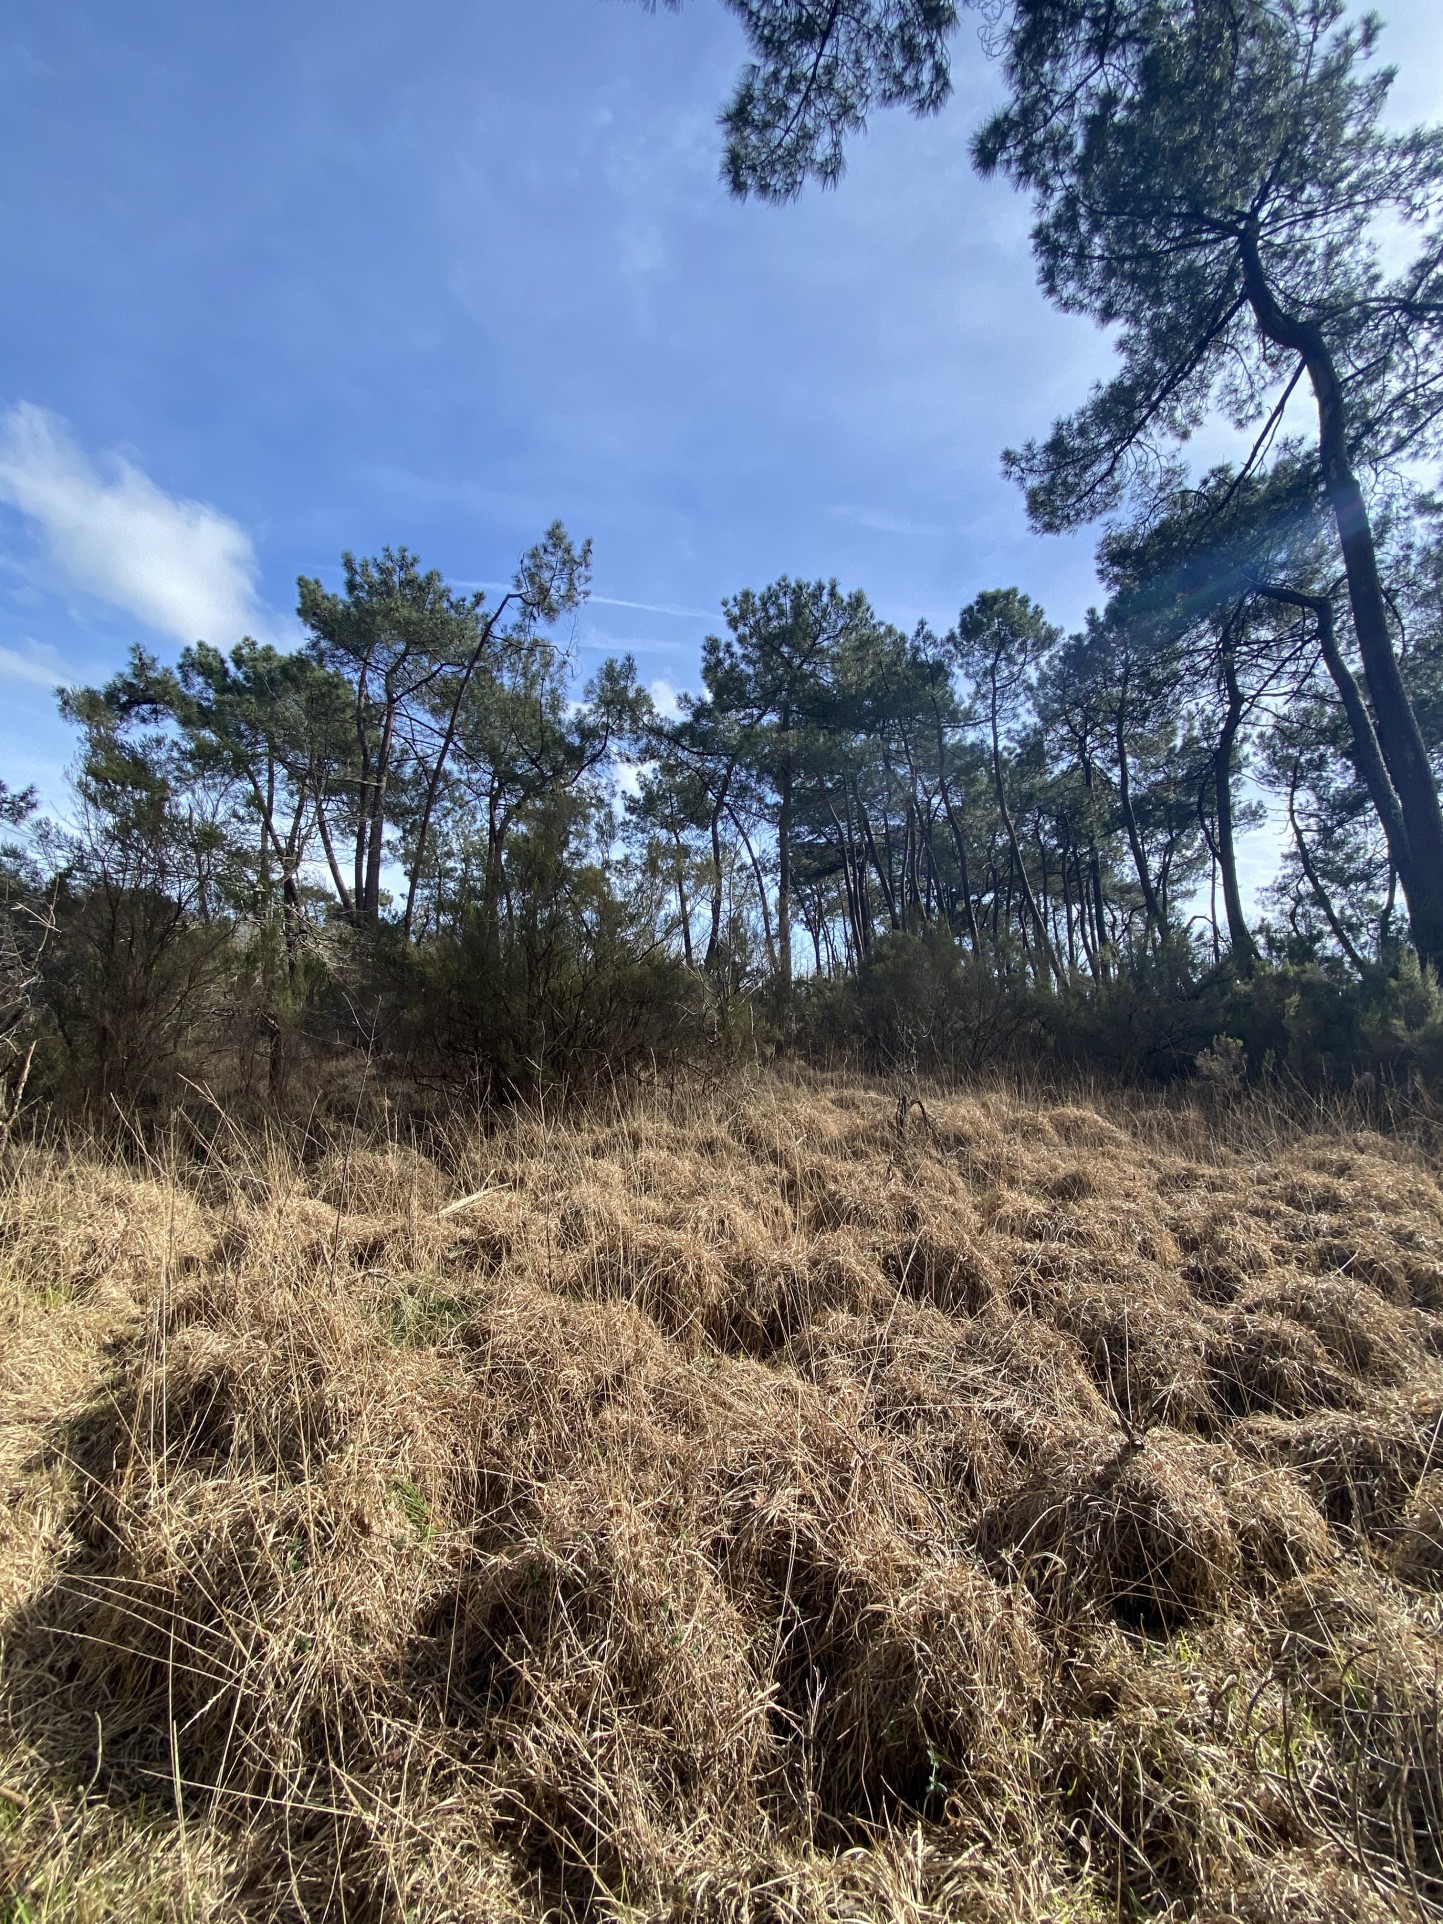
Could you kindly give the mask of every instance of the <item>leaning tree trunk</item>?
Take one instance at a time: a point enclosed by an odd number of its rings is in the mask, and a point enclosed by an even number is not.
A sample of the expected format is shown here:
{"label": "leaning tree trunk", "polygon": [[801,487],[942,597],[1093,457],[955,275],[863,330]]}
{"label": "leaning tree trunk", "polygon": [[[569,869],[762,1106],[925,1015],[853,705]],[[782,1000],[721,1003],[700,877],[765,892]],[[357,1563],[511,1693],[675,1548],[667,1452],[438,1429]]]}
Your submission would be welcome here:
{"label": "leaning tree trunk", "polygon": [[679,834],[673,828],[674,858],[674,872],[685,964],[689,970],[693,965],[693,951],[690,925],[691,913],[685,886],[685,851]]}
{"label": "leaning tree trunk", "polygon": [[[991,679],[990,733],[995,795],[1026,912],[1035,933],[1046,986],[1064,981],[1063,971],[1053,951],[1052,944],[1023,860],[1020,844],[1007,800],[1001,761],[997,705],[996,668],[994,663]],[[1018,919],[1025,926],[1025,918]]]}
{"label": "leaning tree trunk", "polygon": [[1287,804],[1287,812],[1301,868],[1317,905],[1323,913],[1336,940],[1349,960],[1362,977],[1369,975],[1369,965],[1357,949],[1338,915],[1313,861],[1296,814],[1296,794],[1300,772],[1299,764],[1295,758],[1290,775]]}
{"label": "leaning tree trunk", "polygon": [[1255,229],[1248,229],[1240,241],[1245,290],[1258,324],[1265,337],[1301,356],[1313,387],[1319,414],[1319,455],[1323,481],[1337,529],[1357,639],[1380,749],[1400,805],[1408,846],[1398,868],[1419,958],[1443,972],[1443,812],[1430,761],[1391,640],[1373,532],[1360,485],[1350,462],[1345,398],[1332,356],[1317,324],[1288,314],[1280,305],[1263,271]]}
{"label": "leaning tree trunk", "polygon": [[373,928],[379,927],[380,909],[380,886],[383,852],[386,801],[394,726],[394,709],[388,709],[377,754],[369,809],[363,898],[358,906]]}
{"label": "leaning tree trunk", "polygon": [[1236,864],[1232,796],[1232,762],[1245,708],[1238,679],[1232,637],[1229,631],[1222,648],[1221,662],[1228,703],[1214,761],[1214,785],[1217,828],[1217,853],[1223,888],[1225,909],[1233,958],[1244,973],[1250,972],[1258,962],[1258,949],[1244,914]]}
{"label": "leaning tree trunk", "polygon": [[1410,845],[1401,805],[1387,768],[1373,723],[1356,680],[1337,646],[1330,598],[1267,584],[1258,590],[1266,598],[1313,613],[1317,626],[1320,651],[1348,720],[1357,767],[1385,834],[1393,867],[1399,870],[1408,863]]}
{"label": "leaning tree trunk", "polygon": [[1155,929],[1160,939],[1165,939],[1166,933],[1161,903],[1153,882],[1132,799],[1129,759],[1125,733],[1125,691],[1123,699],[1119,702],[1116,721],[1116,744],[1118,771],[1118,800],[1149,927]]}
{"label": "leaning tree trunk", "polygon": [[945,739],[940,713],[934,708],[938,753],[939,788],[959,870],[959,879],[964,918],[974,958],[980,955],[981,943],[972,897],[964,834],[955,809],[946,773]]}
{"label": "leaning tree trunk", "polygon": [[792,983],[792,861],[793,773],[790,738],[790,713],[784,709],[781,720],[783,748],[779,787],[778,832],[778,876],[776,905],[777,935],[776,944],[780,989],[784,1000],[789,997]]}
{"label": "leaning tree trunk", "polygon": [[724,876],[720,829],[720,821],[724,803],[724,797],[714,802],[710,815],[709,827],[711,851],[711,875],[708,937],[705,954],[705,965],[709,968],[715,964],[720,944],[723,904]]}

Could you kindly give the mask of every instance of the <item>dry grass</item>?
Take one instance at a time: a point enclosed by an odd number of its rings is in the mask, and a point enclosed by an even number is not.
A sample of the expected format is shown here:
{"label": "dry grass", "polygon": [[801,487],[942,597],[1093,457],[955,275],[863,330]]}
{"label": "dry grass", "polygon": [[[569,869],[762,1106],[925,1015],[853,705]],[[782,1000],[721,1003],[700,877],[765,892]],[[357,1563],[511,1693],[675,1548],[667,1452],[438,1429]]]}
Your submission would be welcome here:
{"label": "dry grass", "polygon": [[0,1192],[0,1915],[11,1924],[109,1919],[540,1920],[1232,1919],[1291,1924],[1436,1915],[1443,1892],[1443,1193],[1421,1152],[1339,1128],[984,1096],[936,1099],[899,1138],[895,1093],[853,1082],[778,1076],[553,1125],[534,1115],[418,1153],[353,1144],[307,1157],[277,1142],[131,1168],[83,1150],[14,1148]]}

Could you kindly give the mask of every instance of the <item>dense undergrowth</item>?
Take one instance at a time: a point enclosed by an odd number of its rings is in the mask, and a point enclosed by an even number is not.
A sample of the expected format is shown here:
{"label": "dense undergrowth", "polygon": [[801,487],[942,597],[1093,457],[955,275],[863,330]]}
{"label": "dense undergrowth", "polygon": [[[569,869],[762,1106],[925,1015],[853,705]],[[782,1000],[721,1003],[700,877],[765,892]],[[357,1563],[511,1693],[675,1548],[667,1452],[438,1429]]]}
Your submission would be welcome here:
{"label": "dense undergrowth", "polygon": [[854,1079],[778,1074],[552,1119],[535,1112],[414,1148],[220,1135],[207,1150],[115,1157],[86,1146],[13,1145],[1,1197],[0,1917],[38,1919],[627,1919],[1368,1920],[1436,1913],[1443,1895],[1443,1196],[1427,1149],[1339,1121],[1304,1127],[1257,1107],[1041,1101],[999,1091],[900,1105],[896,1090]]}

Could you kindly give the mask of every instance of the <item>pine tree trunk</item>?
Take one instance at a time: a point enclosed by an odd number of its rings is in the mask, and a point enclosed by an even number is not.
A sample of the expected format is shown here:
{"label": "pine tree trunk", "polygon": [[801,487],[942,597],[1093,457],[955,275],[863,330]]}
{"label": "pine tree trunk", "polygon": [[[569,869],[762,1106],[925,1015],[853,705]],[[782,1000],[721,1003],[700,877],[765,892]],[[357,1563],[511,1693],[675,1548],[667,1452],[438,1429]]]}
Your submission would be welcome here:
{"label": "pine tree trunk", "polygon": [[1244,283],[1257,323],[1266,337],[1300,355],[1311,379],[1319,412],[1319,455],[1323,482],[1337,528],[1357,640],[1381,753],[1400,807],[1408,845],[1399,862],[1400,877],[1409,909],[1414,943],[1421,959],[1443,972],[1443,811],[1428,755],[1391,640],[1374,538],[1362,490],[1351,465],[1345,400],[1332,356],[1318,326],[1283,311],[1263,271],[1256,233],[1250,228],[1239,238]]}
{"label": "pine tree trunk", "polygon": [[780,797],[778,817],[778,879],[776,908],[778,973],[783,997],[789,995],[792,979],[791,929],[792,925],[791,888],[792,884],[791,839],[793,796],[793,774],[789,739],[789,717],[784,714],[782,724],[785,743],[780,781]]}
{"label": "pine tree trunk", "polygon": [[1336,940],[1360,975],[1366,977],[1369,972],[1368,966],[1352,941],[1338,916],[1313,862],[1297,818],[1295,806],[1299,767],[1295,760],[1291,773],[1288,794],[1288,816],[1301,866],[1316,903],[1322,911]]}
{"label": "pine tree trunk", "polygon": [[1161,936],[1164,931],[1162,909],[1152,879],[1132,802],[1129,760],[1125,732],[1126,686],[1125,682],[1116,713],[1115,731],[1118,774],[1118,794],[1119,804],[1143,899],[1149,925]]}
{"label": "pine tree trunk", "polygon": [[723,906],[723,870],[720,828],[720,820],[724,804],[725,789],[721,797],[715,802],[710,815],[710,836],[712,864],[709,931],[704,963],[708,968],[714,964],[719,949]]}
{"label": "pine tree trunk", "polygon": [[1361,691],[1336,642],[1332,604],[1328,597],[1305,593],[1269,584],[1258,590],[1267,598],[1311,612],[1316,620],[1321,654],[1336,689],[1349,724],[1357,765],[1384,832],[1394,865],[1407,862],[1409,842],[1401,808]]}
{"label": "pine tree trunk", "polygon": [[1214,784],[1217,825],[1217,857],[1222,879],[1225,909],[1233,957],[1245,974],[1253,970],[1258,960],[1258,950],[1244,914],[1236,865],[1231,780],[1232,764],[1244,706],[1238,679],[1232,639],[1229,632],[1222,649],[1222,667],[1227,697],[1227,708],[1214,760]]}
{"label": "pine tree trunk", "polygon": [[999,812],[1007,838],[1013,866],[1020,888],[1027,917],[1018,919],[1023,931],[1024,946],[1029,946],[1025,931],[1029,919],[1037,939],[1043,966],[1040,972],[1048,983],[1054,978],[1060,982],[1062,974],[1026,870],[1011,813],[1007,802],[1001,762],[995,666],[991,681],[991,744],[995,791]]}
{"label": "pine tree trunk", "polygon": [[945,738],[940,716],[935,710],[938,753],[939,787],[957,860],[964,918],[974,957],[980,955],[980,937],[972,897],[964,836],[954,808],[945,768]]}

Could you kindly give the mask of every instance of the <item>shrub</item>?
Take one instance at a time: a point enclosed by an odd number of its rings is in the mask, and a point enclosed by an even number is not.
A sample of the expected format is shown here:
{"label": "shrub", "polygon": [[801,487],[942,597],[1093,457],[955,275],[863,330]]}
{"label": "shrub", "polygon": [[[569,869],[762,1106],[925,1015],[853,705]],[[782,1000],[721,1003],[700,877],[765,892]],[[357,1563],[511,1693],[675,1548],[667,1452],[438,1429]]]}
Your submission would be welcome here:
{"label": "shrub", "polygon": [[872,1070],[971,1072],[1037,1046],[1036,998],[1029,989],[1002,979],[990,961],[968,958],[946,930],[933,927],[920,933],[889,932],[877,940],[852,979],[820,981],[805,987],[799,1001],[799,1032],[804,1047],[816,1054],[840,1049],[856,1055]]}

